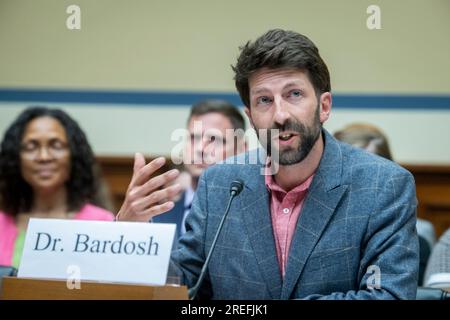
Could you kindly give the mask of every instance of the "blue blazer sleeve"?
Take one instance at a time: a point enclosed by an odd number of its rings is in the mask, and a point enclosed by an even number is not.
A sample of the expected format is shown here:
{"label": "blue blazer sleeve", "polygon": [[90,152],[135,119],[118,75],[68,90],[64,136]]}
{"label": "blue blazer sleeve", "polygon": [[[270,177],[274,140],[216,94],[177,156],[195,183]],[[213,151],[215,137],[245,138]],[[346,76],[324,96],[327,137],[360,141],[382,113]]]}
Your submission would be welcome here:
{"label": "blue blazer sleeve", "polygon": [[[205,236],[207,216],[206,203],[207,189],[205,179],[202,174],[192,204],[190,212],[186,219],[186,232],[179,240],[180,244],[178,249],[172,253],[169,268],[169,274],[177,276],[181,279],[181,283],[185,284],[189,288],[194,286],[200,273],[206,258],[205,249]],[[205,284],[199,292],[197,296],[209,296],[208,276],[206,276],[203,282]]]}

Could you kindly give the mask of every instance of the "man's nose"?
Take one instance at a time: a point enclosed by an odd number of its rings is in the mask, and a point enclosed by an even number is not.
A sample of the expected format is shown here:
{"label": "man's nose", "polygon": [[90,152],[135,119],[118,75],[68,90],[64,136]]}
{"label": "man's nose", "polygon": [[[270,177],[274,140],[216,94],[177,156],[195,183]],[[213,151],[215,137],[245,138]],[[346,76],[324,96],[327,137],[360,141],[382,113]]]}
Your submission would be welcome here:
{"label": "man's nose", "polygon": [[197,158],[197,161],[203,162],[204,155],[205,151],[205,147],[206,148],[208,143],[207,143],[206,139],[202,136],[200,139],[196,139],[193,145],[193,155],[196,160]]}
{"label": "man's nose", "polygon": [[274,122],[279,123],[277,124],[282,125],[289,119],[289,115],[288,108],[285,101],[280,97],[275,97],[274,102],[275,109],[274,116]]}
{"label": "man's nose", "polygon": [[194,148],[195,152],[200,153],[204,150],[207,144],[207,143],[206,139],[202,136],[202,137],[195,140],[194,144]]}

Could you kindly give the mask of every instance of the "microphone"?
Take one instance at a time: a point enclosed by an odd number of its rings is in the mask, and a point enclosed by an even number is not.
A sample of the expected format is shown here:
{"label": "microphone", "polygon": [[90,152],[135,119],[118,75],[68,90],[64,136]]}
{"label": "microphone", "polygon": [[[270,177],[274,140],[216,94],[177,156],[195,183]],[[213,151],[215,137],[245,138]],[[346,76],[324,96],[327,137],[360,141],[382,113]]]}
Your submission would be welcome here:
{"label": "microphone", "polygon": [[240,194],[243,188],[244,184],[241,180],[237,179],[232,182],[230,186],[230,197],[226,209],[222,218],[220,222],[209,251],[199,277],[196,283],[193,287],[188,290],[189,299],[194,300],[201,285],[206,274],[206,271],[208,267],[210,259],[214,250],[217,241],[227,215],[231,206],[232,201],[236,196]]}
{"label": "microphone", "polygon": [[240,180],[235,180],[231,183],[230,188],[230,195],[233,197],[229,199],[232,200],[235,196],[239,195],[242,190],[244,185],[242,181]]}

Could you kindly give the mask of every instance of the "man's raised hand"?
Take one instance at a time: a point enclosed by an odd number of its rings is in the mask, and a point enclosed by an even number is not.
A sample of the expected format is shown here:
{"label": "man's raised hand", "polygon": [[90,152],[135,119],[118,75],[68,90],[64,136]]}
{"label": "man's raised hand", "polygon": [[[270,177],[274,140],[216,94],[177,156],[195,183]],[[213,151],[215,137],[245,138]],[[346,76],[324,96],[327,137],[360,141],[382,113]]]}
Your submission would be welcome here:
{"label": "man's raised hand", "polygon": [[170,184],[179,176],[179,171],[175,169],[154,177],[150,178],[153,174],[165,164],[165,158],[161,157],[155,159],[147,164],[143,155],[137,152],[134,159],[133,175],[127,190],[124,202],[116,217],[117,221],[149,221],[152,217],[170,210],[175,206],[173,200],[180,192],[182,187],[178,184]]}

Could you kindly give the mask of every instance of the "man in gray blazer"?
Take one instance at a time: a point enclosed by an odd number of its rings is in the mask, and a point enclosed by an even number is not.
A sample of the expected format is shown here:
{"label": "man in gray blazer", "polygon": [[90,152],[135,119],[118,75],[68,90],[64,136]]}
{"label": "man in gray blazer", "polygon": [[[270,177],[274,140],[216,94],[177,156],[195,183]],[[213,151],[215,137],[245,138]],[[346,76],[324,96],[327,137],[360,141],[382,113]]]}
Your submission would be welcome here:
{"label": "man in gray blazer", "polygon": [[271,196],[265,185],[265,177],[259,173],[263,164],[249,165],[238,165],[233,163],[255,163],[250,159],[256,155],[250,151],[246,158],[241,157],[208,169],[201,179],[187,224],[188,232],[180,240],[180,248],[173,256],[174,263],[189,288],[195,284],[229,197],[229,185],[237,178],[241,178],[246,186],[233,203],[210,263],[207,276],[200,292],[200,297],[218,299],[291,299],[295,298],[322,299],[415,299],[418,271],[418,244],[415,229],[415,208],[416,204],[413,178],[408,172],[391,162],[339,142],[323,129],[324,151],[296,225],[284,277],[281,273],[278,261],[270,209]]}
{"label": "man in gray blazer", "polygon": [[[234,69],[235,82],[251,124],[257,133],[263,149],[249,152],[211,167],[202,175],[186,224],[186,231],[171,259],[171,271],[176,273],[190,289],[196,284],[228,201],[231,182],[237,179],[243,180],[244,188],[233,202],[211,258],[207,273],[198,293],[199,298],[216,299],[415,299],[419,262],[418,240],[415,227],[417,202],[413,177],[410,173],[394,163],[337,141],[321,126],[330,116],[332,102],[329,72],[315,45],[307,37],[291,31],[270,30],[254,42],[248,42],[243,48]],[[129,221],[139,217],[139,212],[130,213],[125,210],[122,218]],[[170,192],[159,193],[162,202],[170,197]],[[154,209],[152,215],[165,211]]]}

